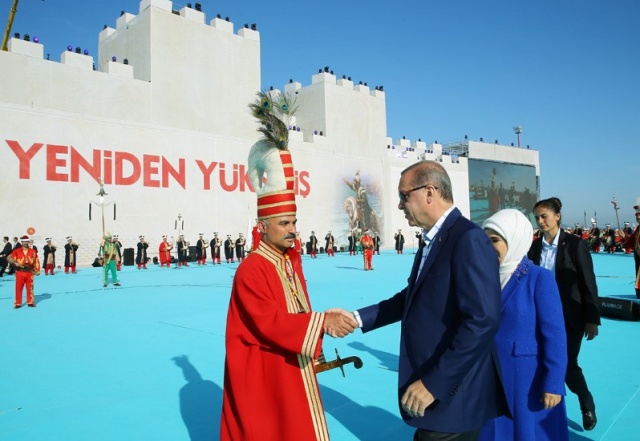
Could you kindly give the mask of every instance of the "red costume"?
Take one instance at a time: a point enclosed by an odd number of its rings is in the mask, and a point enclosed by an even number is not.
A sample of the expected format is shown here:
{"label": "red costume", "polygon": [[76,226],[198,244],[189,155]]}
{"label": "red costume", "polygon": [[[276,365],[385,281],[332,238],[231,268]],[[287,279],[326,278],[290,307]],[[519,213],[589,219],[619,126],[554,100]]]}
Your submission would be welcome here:
{"label": "red costume", "polygon": [[257,224],[252,228],[251,234],[252,238],[252,243],[251,250],[252,252],[256,250],[257,249],[261,239],[261,237]]}
{"label": "red costume", "polygon": [[294,248],[297,253],[302,254],[302,244],[301,240],[299,236],[298,235],[294,241]]}
{"label": "red costume", "polygon": [[315,371],[315,362],[321,355],[324,314],[311,311],[299,253],[290,248],[284,255],[262,241],[257,249],[238,268],[234,279],[226,327],[226,353],[222,415],[220,439],[224,441],[258,440],[263,441],[306,440],[328,440],[329,436]]}
{"label": "red costume", "polygon": [[9,262],[13,264],[16,268],[15,274],[16,278],[15,291],[15,298],[14,307],[19,309],[22,305],[22,295],[23,287],[26,287],[27,306],[35,307],[34,288],[34,275],[40,274],[40,262],[36,251],[31,248],[25,248],[21,247],[13,250],[9,256]]}
{"label": "red costume", "polygon": [[364,271],[372,270],[372,261],[373,251],[374,245],[373,238],[368,235],[368,233],[364,233],[366,234],[360,240],[363,250],[364,262]]}
{"label": "red costume", "polygon": [[625,243],[625,247],[631,248],[634,253],[635,266],[636,274],[635,286],[636,296],[640,299],[640,225],[636,227],[636,228],[632,234],[626,238]]}
{"label": "red costume", "polygon": [[160,266],[162,267],[166,264],[167,268],[169,268],[171,264],[171,251],[173,247],[170,243],[166,241],[166,237],[163,237],[163,241],[159,244],[159,256]]}

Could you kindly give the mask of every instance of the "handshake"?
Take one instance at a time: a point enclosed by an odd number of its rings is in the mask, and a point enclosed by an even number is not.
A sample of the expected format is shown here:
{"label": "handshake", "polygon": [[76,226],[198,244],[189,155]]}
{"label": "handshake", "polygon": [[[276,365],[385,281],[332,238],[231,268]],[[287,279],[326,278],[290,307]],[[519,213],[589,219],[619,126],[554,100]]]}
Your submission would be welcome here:
{"label": "handshake", "polygon": [[325,333],[333,337],[345,337],[359,327],[358,323],[352,313],[340,308],[331,308],[325,311],[325,319],[323,327]]}

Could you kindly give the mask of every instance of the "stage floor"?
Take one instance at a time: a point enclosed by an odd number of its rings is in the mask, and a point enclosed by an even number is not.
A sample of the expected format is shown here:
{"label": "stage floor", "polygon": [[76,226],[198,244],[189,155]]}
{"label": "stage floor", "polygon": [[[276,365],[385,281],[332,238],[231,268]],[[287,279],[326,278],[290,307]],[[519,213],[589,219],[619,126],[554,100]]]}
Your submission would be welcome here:
{"label": "stage floor", "polygon": [[[102,288],[101,268],[80,268],[78,273],[36,277],[36,308],[13,309],[14,277],[0,277],[0,438],[4,441],[218,440],[223,378],[225,321],[232,280],[238,263],[199,267],[192,262],[188,268],[162,269],[151,264],[147,271],[128,266],[117,274],[123,286]],[[344,339],[327,338],[323,347],[328,359],[333,359],[336,347],[342,357],[358,355],[365,364],[359,371],[351,365],[345,366],[346,379],[338,369],[318,374],[332,440],[411,440],[413,432],[399,417],[396,394],[399,330],[398,324],[364,335],[359,331]],[[638,440],[640,403],[637,369],[640,364],[640,323],[603,318],[599,338],[583,344],[580,361],[597,404],[598,426],[591,432],[583,432],[577,397],[569,393],[567,403],[571,440]],[[362,271],[362,257],[339,253],[333,258],[321,254],[318,259],[302,258],[314,310],[340,306],[351,310],[382,300],[403,288],[411,267],[414,251],[408,248],[402,256],[387,250],[373,260],[374,271]],[[632,255],[594,255],[600,295],[634,299],[634,265]]]}

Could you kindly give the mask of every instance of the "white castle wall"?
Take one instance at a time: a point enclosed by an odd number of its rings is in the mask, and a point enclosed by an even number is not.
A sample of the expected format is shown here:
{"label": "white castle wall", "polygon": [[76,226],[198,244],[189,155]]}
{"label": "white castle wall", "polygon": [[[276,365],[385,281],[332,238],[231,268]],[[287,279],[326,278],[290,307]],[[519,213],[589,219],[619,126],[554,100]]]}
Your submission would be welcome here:
{"label": "white castle wall", "polygon": [[[106,228],[119,236],[125,247],[134,247],[139,234],[145,235],[155,251],[163,234],[177,237],[176,217],[182,214],[186,239],[194,244],[201,231],[209,239],[216,230],[222,237],[246,233],[256,214],[256,201],[246,176],[246,160],[250,147],[260,136],[246,106],[260,88],[260,33],[244,27],[234,34],[234,24],[185,8],[177,15],[171,12],[173,5],[168,0],[142,0],[138,14],[126,13],[117,19],[115,28],[106,28],[100,33],[98,61],[95,72],[93,57],[65,51],[61,64],[42,59],[42,44],[11,39],[9,52],[0,52],[0,77],[6,86],[0,89],[0,210],[3,214],[0,235],[31,234],[40,248],[48,235],[60,246],[69,234],[80,244],[79,255],[82,264],[93,261],[101,234],[100,207],[94,204],[89,222],[89,204],[98,201],[98,179],[106,181]],[[440,155],[442,148],[421,143],[398,139],[392,150],[386,132],[385,94],[323,72],[312,77],[309,86],[290,82],[282,90],[296,95],[300,109],[290,143],[298,184],[298,224],[304,238],[313,230],[322,238],[331,229],[340,245],[346,245],[348,222],[343,204],[357,171],[379,211],[384,246],[393,247],[393,233],[401,227],[410,244],[412,232],[398,208],[397,184],[400,171],[421,157],[441,161],[452,177],[456,206],[469,215],[467,158],[451,163],[450,157]],[[497,150],[480,154],[521,162],[523,149]],[[537,152],[529,159],[537,164]],[[113,221],[113,203],[117,214]]]}

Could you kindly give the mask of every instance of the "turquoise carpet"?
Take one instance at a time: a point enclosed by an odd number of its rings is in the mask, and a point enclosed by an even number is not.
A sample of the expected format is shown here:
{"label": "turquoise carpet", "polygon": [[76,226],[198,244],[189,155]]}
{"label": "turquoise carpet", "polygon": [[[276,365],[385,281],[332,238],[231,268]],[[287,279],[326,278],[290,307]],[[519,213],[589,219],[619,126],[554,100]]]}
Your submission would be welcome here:
{"label": "turquoise carpet", "polygon": [[[151,265],[147,271],[125,266],[118,275],[123,286],[102,288],[100,268],[80,268],[77,275],[56,274],[36,277],[36,308],[13,309],[13,277],[0,277],[0,441],[217,440],[223,380],[225,319],[232,279],[238,263],[199,267],[193,263],[187,268],[164,269]],[[327,358],[333,360],[336,348],[342,357],[357,355],[365,362],[360,371],[347,364],[344,379],[337,369],[319,375],[332,440],[411,440],[413,430],[402,423],[397,410],[396,385],[398,356],[399,326],[395,325],[364,335],[359,331],[342,340],[326,338],[324,348]],[[584,343],[580,361],[596,401],[599,423],[593,432],[583,432],[577,398],[569,393],[567,401],[571,440],[639,440],[640,380],[636,374],[640,361],[640,323],[605,319],[598,338]],[[414,257],[410,248],[403,256],[387,251],[373,259],[374,272],[362,272],[362,257],[339,253],[333,258],[322,255],[313,260],[304,255],[304,269],[315,311],[337,306],[353,309],[384,299],[404,286]],[[601,295],[635,299],[633,287],[633,259],[630,255],[593,255]]]}

